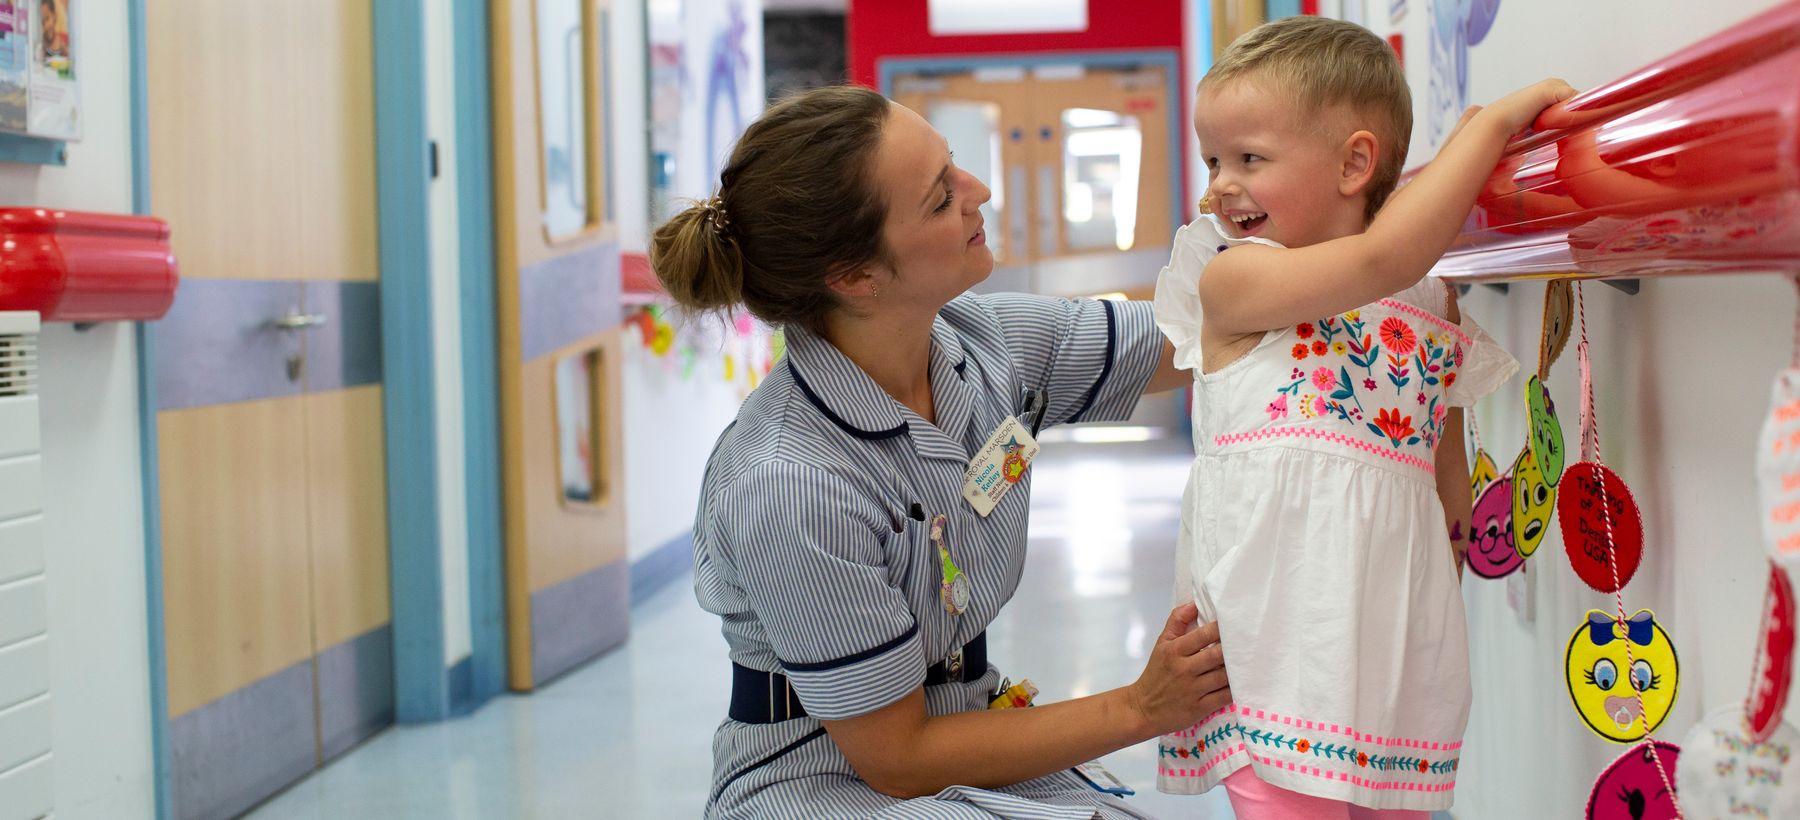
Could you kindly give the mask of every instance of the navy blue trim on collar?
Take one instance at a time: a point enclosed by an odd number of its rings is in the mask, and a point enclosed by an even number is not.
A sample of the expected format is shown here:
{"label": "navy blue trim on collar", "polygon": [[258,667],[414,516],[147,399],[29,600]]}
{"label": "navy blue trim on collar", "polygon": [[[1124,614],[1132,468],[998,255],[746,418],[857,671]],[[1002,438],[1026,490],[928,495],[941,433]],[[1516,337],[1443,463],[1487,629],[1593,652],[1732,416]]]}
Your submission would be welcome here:
{"label": "navy blue trim on collar", "polygon": [[1107,321],[1107,341],[1102,371],[1081,405],[1070,417],[1070,423],[1080,422],[1082,416],[1091,406],[1109,376],[1114,364],[1117,331],[1113,305],[1110,300],[1100,300],[1104,308]]}
{"label": "navy blue trim on collar", "polygon": [[865,440],[883,440],[906,434],[910,430],[906,421],[893,428],[883,431],[866,431],[852,426],[832,410],[811,388],[799,373],[791,356],[785,358],[790,373],[805,397],[823,413],[829,420],[849,434]]}
{"label": "navy blue trim on collar", "polygon": [[789,672],[819,672],[848,666],[886,653],[903,644],[917,633],[918,627],[916,622],[903,633],[897,637],[880,645],[838,659],[809,663],[791,663],[779,660],[780,665]]}

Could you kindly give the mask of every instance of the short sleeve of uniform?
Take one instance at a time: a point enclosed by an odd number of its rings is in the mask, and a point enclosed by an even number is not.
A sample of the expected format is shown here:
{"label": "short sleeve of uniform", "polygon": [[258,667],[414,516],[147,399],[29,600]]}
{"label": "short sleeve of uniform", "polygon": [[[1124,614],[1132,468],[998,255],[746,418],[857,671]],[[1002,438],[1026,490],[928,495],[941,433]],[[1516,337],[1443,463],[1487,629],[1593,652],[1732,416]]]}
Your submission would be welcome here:
{"label": "short sleeve of uniform", "polygon": [[1519,369],[1519,363],[1510,353],[1494,341],[1488,333],[1464,310],[1459,331],[1468,339],[1463,354],[1465,359],[1458,370],[1457,381],[1446,390],[1446,399],[1452,407],[1469,407],[1496,390],[1515,375]]}
{"label": "short sleeve of uniform", "polygon": [[1154,324],[1150,303],[1083,299],[1073,300],[1022,294],[996,294],[986,299],[999,318],[1009,354],[1025,388],[1046,390],[1049,398],[1043,426],[1080,421],[1118,421],[1129,417],[1160,360],[1164,340]]}
{"label": "short sleeve of uniform", "polygon": [[889,517],[877,502],[859,493],[855,483],[820,467],[776,461],[750,468],[714,505],[714,526],[750,606],[765,629],[768,643],[810,715],[827,721],[865,714],[897,701],[922,683],[926,665],[917,627],[902,590],[894,585],[899,573],[886,565],[885,534],[893,533]]}

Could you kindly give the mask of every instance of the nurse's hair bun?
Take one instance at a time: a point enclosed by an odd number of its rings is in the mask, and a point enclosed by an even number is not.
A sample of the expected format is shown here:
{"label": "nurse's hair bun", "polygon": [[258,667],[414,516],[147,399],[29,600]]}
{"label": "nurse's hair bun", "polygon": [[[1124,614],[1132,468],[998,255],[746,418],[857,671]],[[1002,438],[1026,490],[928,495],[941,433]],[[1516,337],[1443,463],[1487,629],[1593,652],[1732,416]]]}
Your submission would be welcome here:
{"label": "nurse's hair bun", "polygon": [[727,310],[743,302],[744,259],[736,240],[729,233],[729,224],[722,198],[715,195],[712,199],[693,203],[656,230],[651,250],[651,264],[663,286],[679,305],[693,311]]}

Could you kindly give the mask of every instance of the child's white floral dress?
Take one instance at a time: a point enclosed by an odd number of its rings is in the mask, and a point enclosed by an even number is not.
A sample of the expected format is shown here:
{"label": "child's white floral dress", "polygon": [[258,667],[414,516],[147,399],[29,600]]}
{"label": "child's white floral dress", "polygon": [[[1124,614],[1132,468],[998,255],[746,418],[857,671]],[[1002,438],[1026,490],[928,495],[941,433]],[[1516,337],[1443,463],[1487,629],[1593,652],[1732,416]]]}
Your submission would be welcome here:
{"label": "child's white floral dress", "polygon": [[1469,405],[1510,379],[1518,364],[1471,321],[1448,322],[1446,285],[1429,277],[1405,291],[1350,312],[1268,332],[1249,354],[1211,374],[1201,373],[1198,281],[1207,260],[1232,245],[1267,240],[1227,238],[1213,218],[1204,217],[1178,232],[1173,258],[1158,280],[1155,301],[1158,324],[1176,347],[1176,363],[1196,372],[1193,423],[1196,456],[1182,503],[1177,585],[1194,595],[1204,622],[1219,621],[1234,703],[1196,726],[1160,740],[1158,789],[1176,793],[1201,793],[1247,764],[1266,782],[1293,791],[1379,809],[1435,810],[1450,807],[1471,695],[1463,603],[1433,472],[1448,408]]}

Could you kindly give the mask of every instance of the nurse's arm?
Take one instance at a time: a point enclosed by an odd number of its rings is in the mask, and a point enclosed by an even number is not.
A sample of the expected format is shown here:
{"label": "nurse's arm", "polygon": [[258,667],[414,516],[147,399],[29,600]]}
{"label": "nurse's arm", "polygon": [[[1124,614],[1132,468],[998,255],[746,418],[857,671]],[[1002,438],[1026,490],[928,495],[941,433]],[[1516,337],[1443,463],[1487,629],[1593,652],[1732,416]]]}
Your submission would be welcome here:
{"label": "nurse's arm", "polygon": [[922,688],[879,710],[849,719],[821,722],[860,777],[879,792],[902,799],[933,795],[952,785],[1001,788],[1085,763],[1112,751],[1188,727],[1231,701],[1215,623],[1190,631],[1196,616],[1191,602],[1173,611],[1141,678],[1129,686],[1074,700],[1026,708],[976,711],[929,717]]}
{"label": "nurse's arm", "polygon": [[1163,350],[1156,368],[1145,389],[1146,394],[1158,393],[1190,386],[1194,379],[1193,371],[1176,368],[1174,364],[1174,347],[1165,339],[1163,343]]}

